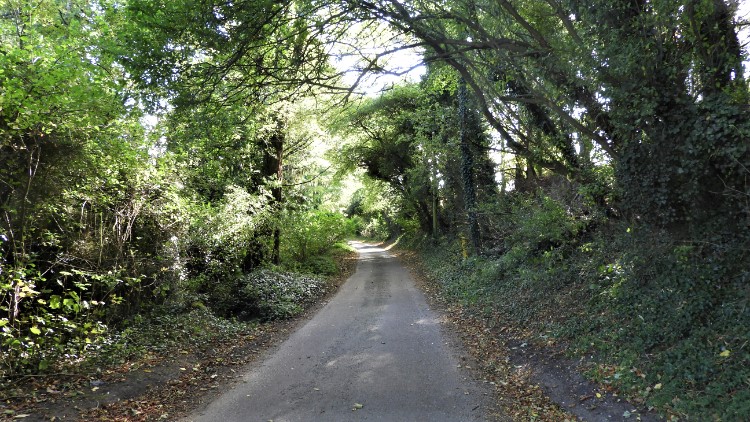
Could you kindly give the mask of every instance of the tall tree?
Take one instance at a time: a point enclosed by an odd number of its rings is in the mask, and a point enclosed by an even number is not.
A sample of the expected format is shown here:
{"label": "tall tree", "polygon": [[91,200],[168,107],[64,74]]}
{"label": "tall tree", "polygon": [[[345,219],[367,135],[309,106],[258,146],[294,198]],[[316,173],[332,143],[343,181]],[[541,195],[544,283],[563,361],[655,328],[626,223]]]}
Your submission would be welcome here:
{"label": "tall tree", "polygon": [[[1,339],[13,368],[39,360],[40,368],[50,364],[41,352],[43,347],[63,349],[63,342],[82,343],[125,309],[136,309],[161,286],[154,279],[165,256],[164,243],[173,233],[163,227],[170,224],[172,217],[159,206],[168,187],[159,186],[160,176],[150,167],[149,145],[139,120],[141,113],[127,93],[127,77],[111,53],[113,28],[103,15],[100,2],[82,0],[78,1],[10,1],[0,4],[0,213],[0,310]],[[90,325],[80,322],[99,314]]]}
{"label": "tall tree", "polygon": [[[485,117],[512,151],[535,165],[588,184],[600,183],[589,167],[590,159],[577,159],[575,149],[601,155],[617,169],[617,190],[622,193],[619,208],[638,220],[674,227],[676,231],[724,220],[735,225],[747,218],[748,210],[740,198],[749,190],[745,178],[750,158],[748,147],[748,119],[742,109],[749,95],[734,21],[737,4],[718,0],[703,0],[695,2],[607,0],[571,1],[510,1],[457,0],[449,3],[389,0],[363,2],[347,1],[354,14],[385,20],[404,33],[419,39],[428,52],[427,60],[443,60],[458,71],[472,91]],[[539,129],[531,132],[524,130],[529,124]]]}
{"label": "tall tree", "polygon": [[487,200],[498,192],[494,177],[494,165],[488,155],[488,138],[480,118],[465,91],[461,92],[457,76],[443,68],[435,67],[422,83],[398,87],[376,99],[367,100],[344,118],[343,129],[348,135],[348,144],[342,147],[341,160],[350,166],[364,168],[368,176],[387,183],[400,194],[408,208],[404,213],[418,222],[422,231],[436,235],[443,229],[445,234],[456,235],[460,230],[470,237],[472,245],[478,246],[480,239],[478,215],[478,200]]}
{"label": "tall tree", "polygon": [[[154,109],[167,102],[174,110],[171,114],[189,116],[189,120],[178,119],[184,130],[181,140],[172,135],[166,137],[190,150],[201,148],[198,144],[221,147],[220,151],[203,150],[204,154],[186,156],[200,171],[193,173],[197,180],[206,179],[200,189],[208,192],[212,201],[220,200],[227,186],[238,186],[253,194],[269,190],[272,209],[281,209],[284,155],[300,145],[288,144],[283,106],[289,100],[299,100],[317,87],[334,87],[338,77],[328,65],[328,47],[323,45],[324,31],[336,25],[335,18],[325,16],[319,7],[303,1],[252,1],[228,2],[199,0],[169,1],[132,0],[122,6],[114,5],[109,12],[125,15],[123,44],[119,51],[120,59],[148,93],[145,99]],[[255,238],[256,247],[248,248],[243,267],[249,268],[264,260],[262,242]],[[272,240],[269,259],[278,264],[280,257],[280,227],[269,228]],[[204,126],[195,125],[195,117],[207,120]],[[196,132],[201,135],[197,140],[188,135]]]}
{"label": "tall tree", "polygon": [[[270,130],[263,142],[264,152],[264,160],[261,169],[261,174],[270,181],[271,188],[272,206],[278,208],[282,207],[283,193],[282,189],[284,180],[283,173],[284,155],[286,144],[286,125],[283,117],[274,112],[270,118]],[[280,250],[281,228],[277,224],[273,229],[273,244],[271,257],[271,261],[276,265],[280,265]]]}
{"label": "tall tree", "polygon": [[471,112],[466,83],[464,79],[460,78],[458,85],[457,95],[459,126],[459,142],[461,154],[461,173],[463,181],[463,190],[464,204],[467,216],[468,230],[471,253],[474,254],[478,251],[480,242],[479,235],[479,226],[477,218],[477,202],[475,185],[474,159],[472,150],[470,146],[471,141],[470,124]]}

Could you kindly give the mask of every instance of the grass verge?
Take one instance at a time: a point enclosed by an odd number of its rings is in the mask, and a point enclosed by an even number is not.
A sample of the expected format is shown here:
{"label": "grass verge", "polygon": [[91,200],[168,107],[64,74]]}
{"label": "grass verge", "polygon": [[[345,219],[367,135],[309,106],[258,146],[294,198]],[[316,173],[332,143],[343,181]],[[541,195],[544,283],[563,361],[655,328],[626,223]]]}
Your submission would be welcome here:
{"label": "grass verge", "polygon": [[[741,236],[718,238],[703,242],[680,242],[661,232],[614,222],[587,232],[573,226],[564,213],[559,216],[532,216],[507,236],[500,254],[463,258],[459,243],[432,244],[419,250],[429,277],[437,282],[447,299],[466,307],[473,314],[513,331],[519,336],[541,344],[550,341],[566,345],[569,356],[589,356],[586,375],[607,389],[627,397],[632,402],[657,411],[670,420],[704,420],[737,421],[750,419],[750,328],[748,244]],[[545,230],[552,224],[557,230]]]}

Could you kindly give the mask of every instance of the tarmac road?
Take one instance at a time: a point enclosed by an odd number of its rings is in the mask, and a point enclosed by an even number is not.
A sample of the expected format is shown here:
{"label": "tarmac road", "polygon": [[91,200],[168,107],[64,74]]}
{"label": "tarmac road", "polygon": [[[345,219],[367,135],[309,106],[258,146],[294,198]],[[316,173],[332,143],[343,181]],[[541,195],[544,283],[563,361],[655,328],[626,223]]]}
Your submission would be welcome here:
{"label": "tarmac road", "polygon": [[443,335],[436,315],[429,309],[424,297],[404,267],[385,250],[362,243],[354,243],[360,254],[357,271],[340,289],[336,296],[310,320],[243,377],[242,381],[199,412],[188,417],[186,421],[272,421],[276,422],[307,421],[482,421],[490,392],[468,378],[469,373],[459,367],[459,361]]}

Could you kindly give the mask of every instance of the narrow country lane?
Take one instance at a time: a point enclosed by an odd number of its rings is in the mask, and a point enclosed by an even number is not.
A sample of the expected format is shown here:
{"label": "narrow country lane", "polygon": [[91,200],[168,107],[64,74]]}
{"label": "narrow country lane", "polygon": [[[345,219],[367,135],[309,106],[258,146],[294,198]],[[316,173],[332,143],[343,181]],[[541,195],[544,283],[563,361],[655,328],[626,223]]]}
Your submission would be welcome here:
{"label": "narrow country lane", "polygon": [[441,332],[437,317],[428,307],[423,296],[405,268],[385,250],[360,243],[354,243],[360,253],[357,271],[341,288],[338,294],[314,317],[243,377],[239,384],[199,411],[188,417],[187,421],[390,421],[481,421],[489,397],[483,387],[467,378],[469,374],[462,369]]}

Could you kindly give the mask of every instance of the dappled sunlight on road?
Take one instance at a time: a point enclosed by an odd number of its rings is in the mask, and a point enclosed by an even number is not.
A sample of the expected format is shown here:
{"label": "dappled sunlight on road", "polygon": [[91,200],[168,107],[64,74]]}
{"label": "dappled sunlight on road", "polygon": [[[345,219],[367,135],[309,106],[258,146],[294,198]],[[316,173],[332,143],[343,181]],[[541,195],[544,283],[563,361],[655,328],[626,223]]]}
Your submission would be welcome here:
{"label": "dappled sunlight on road", "polygon": [[357,250],[362,253],[373,252],[386,252],[390,250],[398,244],[401,238],[400,237],[390,243],[383,242],[379,243],[371,243],[360,241],[352,241],[346,242]]}
{"label": "dappled sunlight on road", "polygon": [[383,248],[378,245],[370,245],[362,243],[358,244],[352,244],[352,246],[356,248],[358,252],[362,253],[377,252],[386,252],[386,249]]}
{"label": "dappled sunlight on road", "polygon": [[442,335],[439,317],[430,310],[407,271],[389,249],[394,246],[351,240],[349,244],[359,252],[357,271],[340,289],[336,296],[260,365],[244,376],[245,382],[225,393],[203,410],[192,417],[189,421],[302,420],[350,421],[357,420],[407,421],[420,420],[443,422],[482,420],[488,392],[483,385],[468,380]]}

